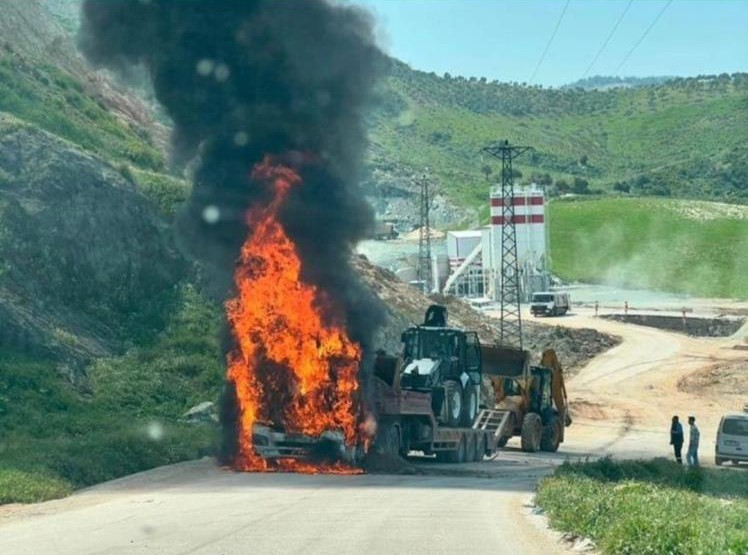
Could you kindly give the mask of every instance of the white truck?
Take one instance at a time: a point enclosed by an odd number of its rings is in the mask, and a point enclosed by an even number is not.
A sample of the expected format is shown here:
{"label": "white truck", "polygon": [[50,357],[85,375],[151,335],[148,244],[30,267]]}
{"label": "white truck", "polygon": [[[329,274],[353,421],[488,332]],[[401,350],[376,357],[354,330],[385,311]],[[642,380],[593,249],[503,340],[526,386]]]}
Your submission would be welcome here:
{"label": "white truck", "polygon": [[570,308],[570,298],[568,293],[554,292],[537,292],[533,293],[530,307],[531,313],[535,316],[543,315],[550,316],[565,315]]}

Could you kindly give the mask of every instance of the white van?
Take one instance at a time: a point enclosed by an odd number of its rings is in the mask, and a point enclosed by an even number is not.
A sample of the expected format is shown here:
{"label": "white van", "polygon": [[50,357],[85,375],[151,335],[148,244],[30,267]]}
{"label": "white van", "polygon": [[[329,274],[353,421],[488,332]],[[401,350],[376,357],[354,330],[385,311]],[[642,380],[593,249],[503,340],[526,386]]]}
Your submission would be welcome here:
{"label": "white van", "polygon": [[566,314],[570,307],[570,298],[568,293],[552,292],[537,292],[532,295],[530,310],[533,316],[544,315],[548,315],[553,316]]}
{"label": "white van", "polygon": [[731,460],[735,464],[741,462],[748,462],[748,414],[728,415],[723,417],[718,428],[715,452],[715,464],[720,465],[724,462]]}

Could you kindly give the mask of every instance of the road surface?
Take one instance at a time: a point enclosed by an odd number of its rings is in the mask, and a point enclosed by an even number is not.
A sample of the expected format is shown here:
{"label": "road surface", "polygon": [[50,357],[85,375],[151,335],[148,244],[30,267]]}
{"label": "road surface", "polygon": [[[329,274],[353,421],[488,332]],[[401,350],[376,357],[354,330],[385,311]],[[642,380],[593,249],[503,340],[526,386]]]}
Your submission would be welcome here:
{"label": "road surface", "polygon": [[0,521],[0,543],[2,554],[136,554],[140,553],[177,554],[376,553],[554,553],[559,549],[549,534],[528,524],[521,507],[536,480],[524,475],[495,480],[465,477],[360,475],[340,476],[235,473],[218,468],[208,459],[166,467],[93,488],[67,499],[24,508]]}
{"label": "road surface", "polygon": [[567,383],[576,419],[559,453],[521,454],[514,440],[493,460],[453,467],[424,461],[418,464],[429,476],[316,476],[236,473],[217,468],[210,459],[164,467],[90,488],[66,499],[36,505],[0,507],[0,551],[3,555],[32,554],[157,553],[161,554],[386,553],[474,553],[549,554],[566,552],[568,548],[527,514],[526,506],[539,479],[561,461],[611,454],[618,457],[670,456],[667,432],[671,415],[696,413],[702,428],[702,459],[710,458],[716,422],[723,411],[741,407],[743,399],[680,391],[678,379],[721,361],[745,361],[748,351],[733,348],[743,338],[697,339],[674,333],[594,318],[584,310],[573,316],[555,319],[554,324],[594,328],[621,336],[622,344],[593,360]]}

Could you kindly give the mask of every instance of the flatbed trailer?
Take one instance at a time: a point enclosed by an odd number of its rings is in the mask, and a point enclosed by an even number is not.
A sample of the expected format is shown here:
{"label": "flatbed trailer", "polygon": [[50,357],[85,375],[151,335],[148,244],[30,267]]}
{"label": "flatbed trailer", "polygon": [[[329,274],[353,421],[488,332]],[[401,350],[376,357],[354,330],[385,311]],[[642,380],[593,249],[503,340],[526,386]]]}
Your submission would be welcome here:
{"label": "flatbed trailer", "polygon": [[438,399],[439,392],[401,389],[399,385],[399,360],[389,356],[389,361],[378,366],[374,382],[374,409],[377,415],[378,428],[377,435],[377,447],[380,451],[395,455],[405,456],[411,451],[420,451],[427,455],[435,454],[438,460],[452,463],[475,462],[483,460],[484,456],[490,456],[497,451],[500,438],[504,435],[511,411],[484,408],[480,409],[471,427],[449,427],[439,422],[445,420],[442,415],[435,413],[435,407],[440,405],[444,411],[445,404]]}

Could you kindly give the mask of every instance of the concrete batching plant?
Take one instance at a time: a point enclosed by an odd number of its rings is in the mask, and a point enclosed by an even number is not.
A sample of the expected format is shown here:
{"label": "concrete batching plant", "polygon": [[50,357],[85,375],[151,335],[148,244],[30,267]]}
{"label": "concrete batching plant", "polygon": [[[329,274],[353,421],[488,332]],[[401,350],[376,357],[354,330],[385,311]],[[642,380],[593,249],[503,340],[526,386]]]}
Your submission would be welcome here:
{"label": "concrete batching plant", "polygon": [[[436,262],[436,279],[439,291],[463,297],[474,298],[486,297],[493,300],[499,300],[501,274],[502,238],[502,227],[505,223],[502,209],[504,200],[499,191],[493,191],[490,196],[491,220],[489,225],[479,229],[448,232],[446,240],[447,264]],[[522,295],[526,300],[536,291],[547,290],[550,284],[548,265],[548,249],[546,201],[543,189],[534,185],[516,188],[512,201],[514,208],[514,223],[516,231],[517,258]]]}

